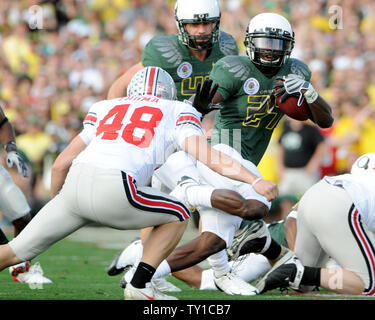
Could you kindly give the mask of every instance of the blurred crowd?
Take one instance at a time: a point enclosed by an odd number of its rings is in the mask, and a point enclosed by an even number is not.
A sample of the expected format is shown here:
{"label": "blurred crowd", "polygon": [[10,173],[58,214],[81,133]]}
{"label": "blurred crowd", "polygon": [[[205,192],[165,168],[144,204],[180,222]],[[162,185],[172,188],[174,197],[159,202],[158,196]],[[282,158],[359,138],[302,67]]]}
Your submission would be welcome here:
{"label": "blurred crowd", "polygon": [[[175,0],[33,0],[23,1],[2,0],[0,10],[0,103],[16,130],[18,146],[29,163],[33,173],[30,182],[30,190],[23,189],[32,203],[36,199],[48,199],[49,182],[51,165],[58,154],[81,129],[81,122],[89,107],[96,101],[104,99],[112,82],[131,66],[139,61],[145,44],[155,35],[177,33],[173,10]],[[335,121],[331,129],[320,131],[324,138],[325,151],[320,159],[318,176],[346,172],[358,154],[375,151],[375,0],[329,0],[311,1],[289,0],[221,0],[222,15],[221,29],[231,34],[237,40],[241,55],[245,54],[243,42],[247,25],[251,17],[259,13],[269,11],[282,14],[290,20],[295,33],[295,46],[292,55],[308,64],[313,73],[312,82],[317,91],[330,103],[334,111]],[[285,125],[281,123],[260,166],[263,175],[277,182],[282,178],[275,163],[276,151],[280,144],[279,138]]]}

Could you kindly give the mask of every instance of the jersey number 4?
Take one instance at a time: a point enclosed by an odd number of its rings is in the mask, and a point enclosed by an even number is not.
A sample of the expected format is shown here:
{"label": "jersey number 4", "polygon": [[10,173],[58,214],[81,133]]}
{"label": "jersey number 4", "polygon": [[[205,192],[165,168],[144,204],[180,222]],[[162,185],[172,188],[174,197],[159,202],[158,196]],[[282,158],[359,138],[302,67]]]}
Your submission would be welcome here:
{"label": "jersey number 4", "polygon": [[143,106],[134,110],[130,118],[129,123],[124,126],[122,122],[129,109],[130,104],[121,104],[123,105],[118,105],[111,109],[105,117],[100,121],[97,129],[96,136],[102,135],[101,139],[108,140],[116,140],[121,132],[121,137],[128,143],[132,144],[141,148],[146,148],[150,145],[155,133],[154,129],[158,126],[163,116],[162,110],[147,106]]}

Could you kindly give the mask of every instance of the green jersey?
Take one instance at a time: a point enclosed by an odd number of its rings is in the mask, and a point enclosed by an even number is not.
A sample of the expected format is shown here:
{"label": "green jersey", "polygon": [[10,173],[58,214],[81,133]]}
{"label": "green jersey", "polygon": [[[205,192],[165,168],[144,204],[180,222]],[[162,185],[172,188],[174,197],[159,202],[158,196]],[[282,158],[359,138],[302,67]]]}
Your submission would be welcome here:
{"label": "green jersey", "polygon": [[216,115],[214,128],[211,139],[212,144],[223,143],[228,144],[241,153],[244,158],[258,165],[268,145],[273,131],[277,124],[284,114],[277,106],[273,92],[273,86],[275,85],[277,77],[285,76],[292,73],[300,75],[310,82],[311,73],[307,66],[299,60],[291,58],[283,65],[275,76],[269,78],[259,71],[247,56],[226,56],[218,61],[213,68],[210,77],[214,82],[219,84],[218,92],[222,95],[223,100],[220,104],[224,107]]}
{"label": "green jersey", "polygon": [[183,45],[176,35],[156,36],[149,41],[144,50],[142,57],[142,64],[145,66],[155,66],[160,67],[169,73],[175,82],[177,90],[177,98],[181,101],[185,99],[189,99],[195,93],[197,86],[201,85],[205,79],[209,77],[212,68],[217,61],[223,57],[229,55],[238,55],[238,50],[237,45],[233,37],[224,32],[220,32],[219,40],[214,44],[209,55],[205,61],[201,61],[195,58],[190,52],[187,46]]}
{"label": "green jersey", "polygon": [[283,246],[287,248],[289,248],[286,238],[286,234],[284,226],[286,219],[283,220],[271,223],[268,227],[268,229],[271,235],[272,239],[273,239],[278,243]]}

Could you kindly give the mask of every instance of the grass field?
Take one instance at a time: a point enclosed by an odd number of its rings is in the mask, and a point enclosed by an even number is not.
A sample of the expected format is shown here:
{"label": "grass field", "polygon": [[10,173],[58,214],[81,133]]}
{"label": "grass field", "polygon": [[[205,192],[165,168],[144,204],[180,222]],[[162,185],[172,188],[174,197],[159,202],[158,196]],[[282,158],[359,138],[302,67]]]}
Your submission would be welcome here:
{"label": "grass field", "polygon": [[[105,271],[117,250],[99,248],[94,244],[89,244],[64,240],[56,244],[34,260],[41,263],[46,276],[52,280],[54,284],[44,285],[40,287],[27,285],[13,282],[7,269],[0,273],[0,300],[123,300],[123,291],[119,285],[120,276],[109,277]],[[231,296],[218,291],[201,291],[192,289],[184,283],[172,277],[167,278],[181,288],[182,292],[173,294],[181,300],[285,300],[360,299],[356,297],[347,297],[332,295],[327,292],[322,291],[307,295],[296,295],[290,291],[283,293],[277,290],[265,294],[252,297]],[[370,298],[361,298],[367,300]]]}

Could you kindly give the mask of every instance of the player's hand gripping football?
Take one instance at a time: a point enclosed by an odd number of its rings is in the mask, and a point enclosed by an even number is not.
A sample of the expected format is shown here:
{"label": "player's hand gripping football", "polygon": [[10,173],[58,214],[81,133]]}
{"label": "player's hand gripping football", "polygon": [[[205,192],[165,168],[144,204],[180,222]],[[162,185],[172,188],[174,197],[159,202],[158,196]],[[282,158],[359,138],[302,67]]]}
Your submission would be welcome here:
{"label": "player's hand gripping football", "polygon": [[289,74],[288,76],[278,77],[275,85],[273,88],[275,91],[275,96],[278,97],[282,95],[280,102],[282,103],[290,96],[298,96],[298,101],[297,105],[301,106],[304,98],[306,98],[307,103],[312,103],[318,98],[318,94],[313,87],[311,83],[307,81],[302,77],[295,74]]}
{"label": "player's hand gripping football", "polygon": [[203,116],[210,112],[214,110],[221,109],[221,106],[217,104],[212,104],[212,100],[219,86],[216,83],[212,89],[211,88],[213,81],[210,79],[206,79],[200,89],[200,86],[197,87],[195,95],[192,104],[195,109],[200,112]]}

